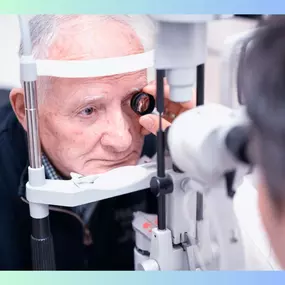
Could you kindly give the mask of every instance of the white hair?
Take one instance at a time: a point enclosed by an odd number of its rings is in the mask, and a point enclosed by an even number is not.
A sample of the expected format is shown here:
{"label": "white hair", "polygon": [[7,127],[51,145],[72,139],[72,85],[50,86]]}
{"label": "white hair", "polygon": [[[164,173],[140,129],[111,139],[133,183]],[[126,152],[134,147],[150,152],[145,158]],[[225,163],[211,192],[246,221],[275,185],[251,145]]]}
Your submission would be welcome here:
{"label": "white hair", "polygon": [[[136,33],[145,51],[153,49],[153,44],[155,29],[155,24],[149,16],[145,15],[57,15],[44,14],[38,15],[30,16],[29,20],[30,34],[31,38],[32,50],[33,54],[36,59],[47,59],[49,55],[49,48],[53,43],[56,38],[58,30],[60,24],[65,23],[71,20],[75,19],[79,21],[78,23],[80,24],[80,20],[88,16],[91,20],[95,18],[99,18],[112,20],[125,23],[129,25]],[[38,83],[38,89],[40,89],[40,93],[46,93],[46,87],[43,91],[43,83],[41,79]],[[19,53],[20,57],[23,53],[23,46],[21,41]]]}

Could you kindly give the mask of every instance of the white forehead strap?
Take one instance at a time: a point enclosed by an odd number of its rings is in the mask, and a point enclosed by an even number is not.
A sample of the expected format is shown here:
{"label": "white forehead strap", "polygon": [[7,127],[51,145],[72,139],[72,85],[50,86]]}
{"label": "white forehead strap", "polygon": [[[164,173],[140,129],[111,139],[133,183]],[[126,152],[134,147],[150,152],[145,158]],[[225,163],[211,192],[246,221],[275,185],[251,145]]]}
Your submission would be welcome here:
{"label": "white forehead strap", "polygon": [[65,78],[80,78],[97,77],[108,76],[132,72],[138,71],[150,68],[154,66],[154,50],[138,54],[120,57],[99,59],[91,60],[76,60],[72,61],[66,60],[37,60],[37,76],[47,76]]}

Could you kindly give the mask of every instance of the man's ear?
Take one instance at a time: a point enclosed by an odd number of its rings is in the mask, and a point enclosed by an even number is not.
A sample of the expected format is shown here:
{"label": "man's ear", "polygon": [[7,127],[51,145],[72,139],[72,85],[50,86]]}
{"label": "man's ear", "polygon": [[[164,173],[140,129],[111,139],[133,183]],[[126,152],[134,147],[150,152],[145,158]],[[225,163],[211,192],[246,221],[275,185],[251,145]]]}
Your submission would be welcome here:
{"label": "man's ear", "polygon": [[16,116],[18,120],[21,124],[25,130],[27,130],[26,117],[25,112],[24,93],[23,89],[21,88],[14,88],[10,93],[10,102]]}

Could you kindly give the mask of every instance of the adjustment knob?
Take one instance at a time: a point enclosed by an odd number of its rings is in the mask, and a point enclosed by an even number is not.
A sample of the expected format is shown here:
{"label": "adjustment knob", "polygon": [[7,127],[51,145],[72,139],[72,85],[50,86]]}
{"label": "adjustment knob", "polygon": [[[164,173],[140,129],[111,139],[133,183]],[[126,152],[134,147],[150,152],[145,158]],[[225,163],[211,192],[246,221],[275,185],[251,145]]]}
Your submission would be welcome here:
{"label": "adjustment knob", "polygon": [[151,181],[150,182],[150,187],[153,194],[157,196],[159,194],[163,194],[163,195],[172,193],[174,188],[173,187],[173,182],[171,176],[167,174],[165,177],[152,177]]}

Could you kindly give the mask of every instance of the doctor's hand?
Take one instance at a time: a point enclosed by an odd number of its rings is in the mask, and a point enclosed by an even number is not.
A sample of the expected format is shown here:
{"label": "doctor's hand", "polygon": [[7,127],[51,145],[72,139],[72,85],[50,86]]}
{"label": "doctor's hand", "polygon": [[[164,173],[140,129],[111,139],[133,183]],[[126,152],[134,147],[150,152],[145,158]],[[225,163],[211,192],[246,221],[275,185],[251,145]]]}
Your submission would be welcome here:
{"label": "doctor's hand", "polygon": [[[184,112],[195,107],[196,103],[196,95],[193,91],[193,96],[191,101],[180,103],[173,102],[169,100],[169,86],[165,79],[164,84],[164,113],[162,121],[162,127],[164,131],[168,126],[170,126],[175,117]],[[147,135],[151,133],[156,135],[159,128],[159,116],[154,114],[149,114],[140,117],[139,122],[142,127],[142,134]],[[156,82],[154,81],[146,86],[142,91],[156,97]]]}

